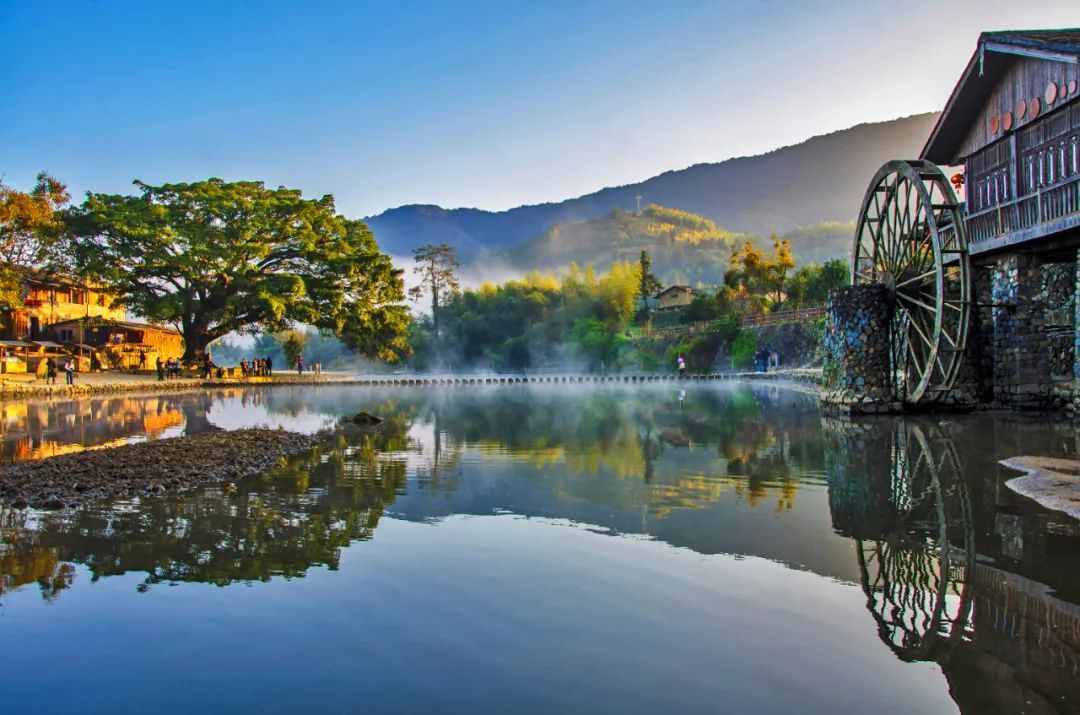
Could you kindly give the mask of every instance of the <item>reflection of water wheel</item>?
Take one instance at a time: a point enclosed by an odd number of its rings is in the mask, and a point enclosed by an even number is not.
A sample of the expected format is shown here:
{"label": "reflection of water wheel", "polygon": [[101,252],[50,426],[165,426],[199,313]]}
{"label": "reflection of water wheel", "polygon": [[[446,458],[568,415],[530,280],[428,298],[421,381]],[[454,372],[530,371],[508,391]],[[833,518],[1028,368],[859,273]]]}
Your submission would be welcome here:
{"label": "reflection of water wheel", "polygon": [[852,283],[886,285],[894,299],[894,313],[891,325],[893,377],[897,398],[910,404],[926,403],[941,398],[953,388],[966,344],[970,316],[971,286],[967,240],[958,203],[949,181],[936,165],[922,161],[892,161],[885,164],[874,177],[865,195],[857,224],[852,255]]}
{"label": "reflection of water wheel", "polygon": [[890,498],[896,519],[877,540],[857,540],[856,545],[862,583],[868,607],[877,622],[879,637],[900,657],[906,660],[929,660],[937,643],[943,638],[960,638],[969,624],[972,606],[968,578],[974,565],[974,531],[969,498],[958,453],[947,436],[930,426],[899,422],[894,434]]}

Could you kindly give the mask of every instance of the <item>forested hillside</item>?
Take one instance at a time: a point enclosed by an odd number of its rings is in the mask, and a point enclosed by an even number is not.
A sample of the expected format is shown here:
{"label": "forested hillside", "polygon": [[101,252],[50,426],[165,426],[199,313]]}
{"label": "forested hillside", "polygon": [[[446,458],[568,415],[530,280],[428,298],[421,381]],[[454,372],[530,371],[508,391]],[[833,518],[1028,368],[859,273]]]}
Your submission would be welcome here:
{"label": "forested hillside", "polygon": [[564,202],[524,206],[500,212],[421,205],[403,206],[366,219],[382,248],[396,255],[408,255],[413,248],[426,243],[450,243],[467,259],[478,252],[503,250],[540,236],[558,224],[569,224],[604,217],[616,209],[630,211],[635,208],[635,197],[641,195],[644,201],[678,209],[706,217],[733,232],[766,235],[773,231],[781,234],[829,222],[853,221],[868,181],[884,160],[916,157],[937,116],[927,113],[881,123],[863,124],[760,155],[695,165],[681,170],[667,172],[642,182],[606,189]]}
{"label": "forested hillside", "polygon": [[[692,213],[653,204],[648,206],[638,215],[617,209],[602,218],[556,225],[541,235],[507,251],[504,255],[510,267],[525,272],[532,270],[557,271],[575,263],[581,266],[591,265],[598,271],[605,271],[619,261],[634,261],[643,249],[652,257],[654,272],[663,284],[719,285],[728,269],[732,249],[749,239],[764,247],[770,244],[769,237],[737,233],[718,226],[714,221]],[[823,263],[831,259],[846,257],[854,225],[840,222],[827,222],[797,229],[778,237],[791,241],[792,249],[800,265],[813,262]]]}

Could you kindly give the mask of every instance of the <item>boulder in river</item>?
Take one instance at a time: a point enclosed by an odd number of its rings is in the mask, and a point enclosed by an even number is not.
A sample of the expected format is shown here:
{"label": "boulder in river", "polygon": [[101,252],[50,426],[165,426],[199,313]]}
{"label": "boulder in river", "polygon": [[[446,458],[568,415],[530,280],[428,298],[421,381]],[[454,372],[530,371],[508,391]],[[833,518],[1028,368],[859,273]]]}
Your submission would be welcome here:
{"label": "boulder in river", "polygon": [[361,426],[374,426],[382,423],[383,419],[379,417],[363,411],[362,410],[348,420],[355,424]]}

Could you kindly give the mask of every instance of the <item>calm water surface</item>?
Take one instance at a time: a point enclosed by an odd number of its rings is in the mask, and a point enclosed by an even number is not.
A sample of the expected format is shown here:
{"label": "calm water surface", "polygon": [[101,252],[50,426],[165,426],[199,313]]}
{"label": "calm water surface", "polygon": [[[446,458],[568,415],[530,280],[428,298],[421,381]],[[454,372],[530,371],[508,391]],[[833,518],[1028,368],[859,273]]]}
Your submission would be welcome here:
{"label": "calm water surface", "polygon": [[996,459],[1022,454],[1075,456],[1078,434],[1071,424],[1011,416],[850,420],[823,418],[812,398],[793,388],[732,386],[535,386],[379,389],[364,387],[292,388],[1,405],[0,459],[15,461],[201,431],[270,424],[314,433],[361,409],[387,418],[377,431],[339,430],[322,447],[226,494],[214,487],[188,496],[116,502],[61,515],[0,509],[0,639],[8,653],[0,672],[0,700],[5,712],[447,712],[1080,713],[1080,530],[1075,522],[1011,495]]}

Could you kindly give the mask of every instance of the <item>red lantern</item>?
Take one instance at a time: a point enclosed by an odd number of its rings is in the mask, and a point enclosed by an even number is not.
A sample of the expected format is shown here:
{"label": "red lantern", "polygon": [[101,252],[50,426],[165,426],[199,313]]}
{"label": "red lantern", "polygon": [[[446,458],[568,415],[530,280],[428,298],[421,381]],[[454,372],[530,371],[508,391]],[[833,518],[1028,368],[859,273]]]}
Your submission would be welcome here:
{"label": "red lantern", "polygon": [[964,174],[959,172],[953,174],[950,178],[950,180],[955,190],[959,190],[963,187],[964,183]]}

